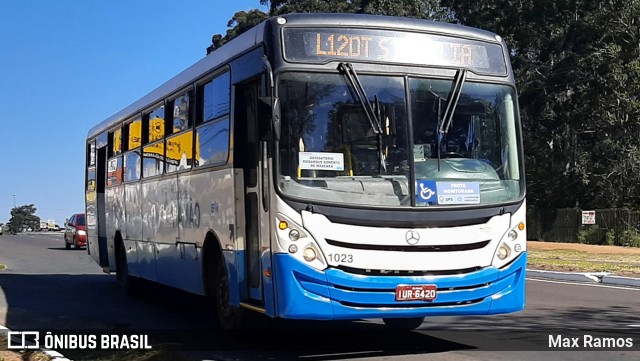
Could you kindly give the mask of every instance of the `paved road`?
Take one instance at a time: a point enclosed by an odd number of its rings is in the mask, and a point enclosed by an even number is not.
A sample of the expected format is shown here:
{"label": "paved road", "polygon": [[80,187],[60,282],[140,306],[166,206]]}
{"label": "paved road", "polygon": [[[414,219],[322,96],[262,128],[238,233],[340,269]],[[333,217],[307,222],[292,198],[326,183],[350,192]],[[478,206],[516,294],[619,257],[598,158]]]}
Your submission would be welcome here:
{"label": "paved road", "polygon": [[[182,355],[192,360],[359,360],[363,361],[447,360],[529,360],[549,359],[589,361],[605,359],[638,360],[640,353],[640,289],[530,279],[527,284],[527,309],[517,314],[486,317],[438,317],[429,319],[417,332],[396,334],[386,333],[380,321],[336,323],[302,322],[273,323],[268,326],[277,329],[248,334],[240,337],[222,337],[209,329],[212,317],[202,310],[207,308],[206,300],[163,287],[146,287],[143,295],[133,298],[122,295],[113,275],[104,275],[83,250],[64,250],[61,234],[0,236],[0,263],[7,265],[7,270],[0,272],[0,323],[12,329],[110,329],[153,330],[156,337],[180,338],[201,351],[191,351]],[[535,350],[548,350],[549,334],[583,338],[585,334],[615,336],[621,332],[621,337],[632,339],[636,351],[622,350],[603,352],[547,352],[541,354]],[[272,341],[276,337],[281,341],[277,344]]]}

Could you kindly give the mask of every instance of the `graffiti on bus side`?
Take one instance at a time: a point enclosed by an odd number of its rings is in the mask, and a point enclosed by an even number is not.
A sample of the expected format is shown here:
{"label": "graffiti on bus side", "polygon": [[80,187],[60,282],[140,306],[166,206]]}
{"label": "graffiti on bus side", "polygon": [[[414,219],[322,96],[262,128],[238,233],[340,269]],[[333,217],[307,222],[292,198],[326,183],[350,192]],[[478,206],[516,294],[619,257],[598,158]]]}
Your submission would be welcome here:
{"label": "graffiti on bus side", "polygon": [[178,223],[184,227],[199,228],[200,226],[201,215],[199,202],[195,201],[195,203],[192,198],[189,198],[187,202],[179,204]]}

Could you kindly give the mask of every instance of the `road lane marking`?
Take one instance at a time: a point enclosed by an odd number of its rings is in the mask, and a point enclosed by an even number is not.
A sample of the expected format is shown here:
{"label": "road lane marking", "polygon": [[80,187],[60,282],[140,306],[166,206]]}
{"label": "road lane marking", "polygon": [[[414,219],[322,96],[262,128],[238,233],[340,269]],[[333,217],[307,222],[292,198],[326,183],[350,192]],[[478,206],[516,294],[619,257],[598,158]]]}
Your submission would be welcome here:
{"label": "road lane marking", "polygon": [[364,355],[374,353],[382,353],[385,351],[383,350],[372,350],[370,351],[358,351],[339,353],[335,353],[311,355],[302,355],[298,357],[303,358],[317,358],[332,357],[341,356],[360,355]]}
{"label": "road lane marking", "polygon": [[533,278],[526,278],[527,281],[534,281],[547,283],[566,284],[582,286],[595,287],[607,288],[624,290],[635,291],[640,292],[640,288],[626,287],[615,286],[600,284],[593,284],[576,282],[560,281],[548,280]]}

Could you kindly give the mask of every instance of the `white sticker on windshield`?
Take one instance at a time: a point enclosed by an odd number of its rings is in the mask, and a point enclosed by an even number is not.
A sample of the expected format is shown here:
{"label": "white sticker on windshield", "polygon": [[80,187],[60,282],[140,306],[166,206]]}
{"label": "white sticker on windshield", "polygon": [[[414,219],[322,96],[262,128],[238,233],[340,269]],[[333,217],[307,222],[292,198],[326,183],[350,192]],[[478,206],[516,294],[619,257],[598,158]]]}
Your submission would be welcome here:
{"label": "white sticker on windshield", "polygon": [[340,171],[344,171],[344,153],[312,152],[299,152],[299,166],[301,170],[321,170]]}

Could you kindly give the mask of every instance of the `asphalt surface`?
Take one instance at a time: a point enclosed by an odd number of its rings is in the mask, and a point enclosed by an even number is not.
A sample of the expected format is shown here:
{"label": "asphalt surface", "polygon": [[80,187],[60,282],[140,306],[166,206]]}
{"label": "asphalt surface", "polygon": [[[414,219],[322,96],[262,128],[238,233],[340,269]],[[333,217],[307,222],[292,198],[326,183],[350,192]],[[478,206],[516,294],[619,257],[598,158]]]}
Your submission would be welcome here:
{"label": "asphalt surface", "polygon": [[[0,236],[0,262],[8,267],[0,273],[0,324],[14,330],[39,330],[52,329],[61,332],[119,330],[147,332],[159,340],[169,340],[180,349],[189,349],[180,356],[193,360],[357,360],[365,361],[442,360],[577,360],[584,361],[608,359],[635,360],[640,359],[640,288],[588,282],[527,278],[527,305],[525,311],[509,315],[462,317],[431,317],[416,331],[408,333],[387,333],[380,320],[332,323],[302,321],[269,323],[266,330],[237,335],[222,335],[211,329],[212,319],[205,299],[164,287],[148,285],[142,295],[130,297],[123,294],[113,275],[104,274],[83,250],[65,250],[61,234],[45,234]],[[561,351],[549,346],[550,340],[577,338],[582,343],[585,336],[630,338],[634,346],[618,348],[579,348],[586,351]],[[60,350],[68,357],[77,360],[92,359],[85,354],[74,351]]]}

